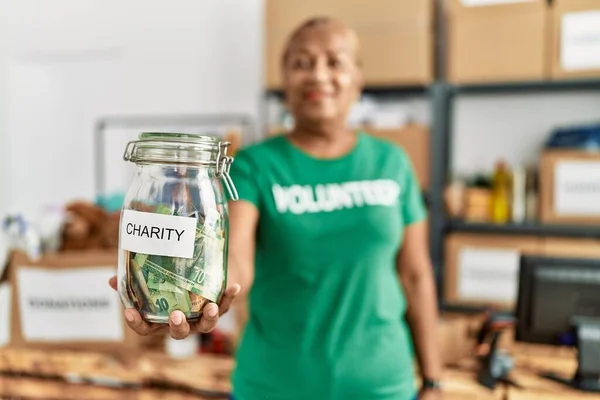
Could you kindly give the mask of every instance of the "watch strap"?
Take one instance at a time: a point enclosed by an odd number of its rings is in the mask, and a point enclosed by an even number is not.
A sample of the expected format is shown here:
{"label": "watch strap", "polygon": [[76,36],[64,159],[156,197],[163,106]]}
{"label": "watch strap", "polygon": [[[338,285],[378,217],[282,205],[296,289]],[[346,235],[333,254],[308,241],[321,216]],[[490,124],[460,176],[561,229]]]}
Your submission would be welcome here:
{"label": "watch strap", "polygon": [[435,379],[423,378],[422,383],[422,387],[423,389],[432,390],[441,390],[442,386],[441,381]]}

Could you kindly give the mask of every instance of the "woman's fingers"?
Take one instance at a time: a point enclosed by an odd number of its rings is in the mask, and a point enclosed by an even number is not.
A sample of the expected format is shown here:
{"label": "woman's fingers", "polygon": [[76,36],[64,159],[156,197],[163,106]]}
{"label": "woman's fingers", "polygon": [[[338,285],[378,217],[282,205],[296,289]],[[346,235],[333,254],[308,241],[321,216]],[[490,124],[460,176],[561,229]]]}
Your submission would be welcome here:
{"label": "woman's fingers", "polygon": [[146,336],[157,332],[164,329],[168,326],[164,324],[151,324],[144,321],[138,311],[134,309],[128,309],[124,311],[125,317],[128,326],[140,336]]}
{"label": "woman's fingers", "polygon": [[183,312],[176,310],[171,313],[169,320],[169,331],[172,338],[179,340],[187,338],[190,332],[190,326],[187,321]]}
{"label": "woman's fingers", "polygon": [[241,286],[236,283],[227,288],[225,292],[221,302],[219,306],[220,314],[221,315],[225,314],[230,308],[234,300],[240,292]]}
{"label": "woman's fingers", "polygon": [[109,279],[109,284],[116,292],[117,288],[117,276],[114,276]]}
{"label": "woman's fingers", "polygon": [[241,290],[241,286],[238,284],[233,284],[227,288],[219,305],[212,303],[207,304],[203,310],[201,319],[192,325],[192,332],[208,333],[215,329],[219,320],[219,316],[225,314],[230,308],[234,300]]}
{"label": "woman's fingers", "polygon": [[201,319],[194,324],[194,332],[206,333],[210,332],[216,328],[219,318],[219,307],[214,303],[208,303],[203,310]]}

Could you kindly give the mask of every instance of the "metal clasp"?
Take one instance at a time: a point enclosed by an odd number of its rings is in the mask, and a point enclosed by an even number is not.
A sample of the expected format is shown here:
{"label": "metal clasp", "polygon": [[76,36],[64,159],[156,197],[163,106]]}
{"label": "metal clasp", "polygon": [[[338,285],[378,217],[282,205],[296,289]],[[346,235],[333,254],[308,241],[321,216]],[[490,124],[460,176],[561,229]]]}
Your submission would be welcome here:
{"label": "metal clasp", "polygon": [[136,146],[139,141],[131,141],[127,143],[123,156],[123,159],[128,162],[133,161],[132,156],[135,152]]}
{"label": "metal clasp", "polygon": [[224,182],[232,200],[236,201],[239,200],[238,193],[232,180],[229,174],[230,168],[233,162],[234,158],[226,155],[227,148],[232,143],[228,142],[219,142],[219,149],[217,161],[217,176],[220,178],[224,178]]}

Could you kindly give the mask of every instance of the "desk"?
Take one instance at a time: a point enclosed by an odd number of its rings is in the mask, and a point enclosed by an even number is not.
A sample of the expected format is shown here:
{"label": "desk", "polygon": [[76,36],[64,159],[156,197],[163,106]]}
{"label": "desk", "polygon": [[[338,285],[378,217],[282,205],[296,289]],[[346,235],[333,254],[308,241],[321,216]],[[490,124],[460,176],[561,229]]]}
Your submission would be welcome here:
{"label": "desk", "polygon": [[517,383],[524,388],[507,387],[508,400],[558,400],[579,399],[583,400],[600,399],[600,394],[587,393],[571,389],[565,386],[547,379],[540,377],[540,373],[547,371],[554,372],[568,378],[572,376],[576,369],[576,354],[574,350],[566,348],[561,348],[515,344],[510,351],[515,360],[515,368],[512,375]]}
{"label": "desk", "polygon": [[[187,392],[186,389],[198,389],[216,392],[229,392],[230,387],[229,377],[234,364],[231,358],[207,355],[199,355],[191,359],[173,360],[158,352],[149,352],[119,360],[107,355],[90,352],[46,351],[26,349],[7,349],[0,349],[0,398],[26,398],[30,400],[53,399],[126,400],[131,399],[154,400],[204,400],[210,398]],[[491,391],[477,384],[475,377],[474,362],[470,366],[460,369],[448,369],[444,374],[445,390],[444,400],[502,400],[504,392],[500,389]],[[132,386],[132,388],[101,386],[85,383],[77,384],[66,382],[65,378],[77,378],[82,381],[101,378],[108,382],[112,381]],[[156,385],[167,385],[173,389],[157,389]],[[209,397],[213,400],[222,399],[225,397]]]}
{"label": "desk", "polygon": [[[130,399],[155,400],[218,400],[226,397],[203,396],[197,391],[230,392],[230,374],[234,364],[233,360],[227,357],[207,355],[199,355],[191,359],[173,360],[158,352],[149,352],[119,360],[107,355],[89,352],[47,351],[5,348],[0,350],[0,399],[23,398],[30,400],[53,399],[126,400]],[[498,385],[495,390],[490,390],[478,384],[476,379],[477,363],[472,357],[459,360],[454,367],[446,369],[444,373],[444,400],[563,400],[572,399],[583,400],[600,399],[600,395],[583,393],[571,390],[561,385],[539,377],[540,372],[548,369],[570,376],[575,368],[575,353],[571,350],[528,345],[512,345],[510,351],[515,359],[515,367],[512,376],[524,389]],[[124,387],[100,386],[85,382],[96,379],[129,385]],[[70,383],[64,379],[78,380],[84,383]]]}
{"label": "desk", "polygon": [[444,389],[444,395],[443,400],[503,400],[505,397],[505,390],[503,386],[499,385],[499,387],[492,391],[482,386],[477,383],[475,371],[463,370],[449,369],[445,371],[443,379]]}

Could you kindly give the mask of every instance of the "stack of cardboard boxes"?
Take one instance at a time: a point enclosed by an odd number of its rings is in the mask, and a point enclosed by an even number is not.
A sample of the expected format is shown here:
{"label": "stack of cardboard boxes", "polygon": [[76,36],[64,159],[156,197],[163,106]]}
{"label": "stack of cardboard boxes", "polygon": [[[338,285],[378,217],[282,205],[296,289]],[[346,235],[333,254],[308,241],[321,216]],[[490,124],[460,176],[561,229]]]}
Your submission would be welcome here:
{"label": "stack of cardboard boxes", "polygon": [[316,16],[330,16],[342,20],[357,32],[360,40],[367,86],[394,86],[427,84],[435,79],[435,32],[439,29],[447,44],[445,76],[452,83],[510,82],[592,77],[600,75],[600,0],[443,0],[443,24],[435,24],[435,4],[433,0],[408,0],[404,1],[374,0],[366,4],[359,0],[330,0],[318,1],[270,0],[266,2],[265,53],[265,74],[267,88],[281,89],[281,62],[284,45],[290,33],[303,21]]}

